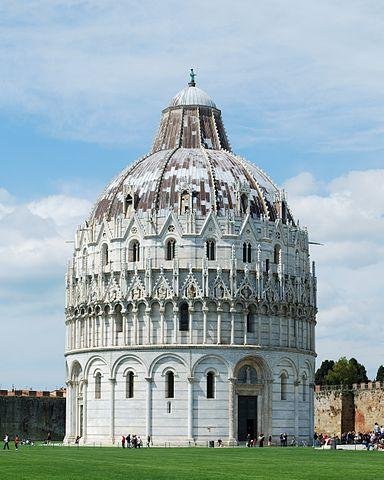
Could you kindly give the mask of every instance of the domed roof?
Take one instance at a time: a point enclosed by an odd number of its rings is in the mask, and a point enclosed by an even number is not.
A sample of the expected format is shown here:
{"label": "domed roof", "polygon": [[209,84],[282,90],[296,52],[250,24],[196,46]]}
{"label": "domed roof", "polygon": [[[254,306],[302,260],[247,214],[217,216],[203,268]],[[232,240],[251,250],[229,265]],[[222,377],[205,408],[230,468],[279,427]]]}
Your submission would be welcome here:
{"label": "domed roof", "polygon": [[125,169],[106,189],[97,202],[91,215],[90,223],[98,222],[125,214],[125,208],[128,196],[137,214],[148,213],[165,216],[171,211],[179,212],[181,195],[185,192],[192,196],[193,214],[204,216],[212,211],[221,216],[226,215],[234,216],[246,214],[241,205],[242,195],[246,196],[246,210],[252,217],[264,217],[274,220],[279,217],[293,221],[288,209],[281,207],[282,203],[281,193],[269,178],[254,165],[237,156],[232,153],[222,120],[220,111],[204,91],[195,86],[193,70],[191,83],[174,97],[170,106],[163,111],[160,124],[151,153]]}
{"label": "domed roof", "polygon": [[189,85],[176,94],[172,99],[169,106],[171,107],[185,105],[193,105],[206,106],[214,108],[217,108],[216,105],[206,92],[195,86],[191,86]]}
{"label": "domed roof", "polygon": [[185,190],[193,195],[194,212],[198,215],[206,216],[211,210],[220,215],[238,214],[239,196],[244,192],[249,200],[249,214],[255,218],[264,215],[273,220],[279,216],[275,203],[279,197],[279,190],[266,175],[251,164],[227,151],[221,150],[205,150],[201,148],[179,148],[171,150],[162,150],[145,157],[126,169],[109,185],[96,205],[90,220],[100,222],[105,216],[109,218],[118,216],[124,213],[124,201],[126,193],[135,194],[135,212],[156,212],[166,215],[170,210],[178,211],[180,195]]}

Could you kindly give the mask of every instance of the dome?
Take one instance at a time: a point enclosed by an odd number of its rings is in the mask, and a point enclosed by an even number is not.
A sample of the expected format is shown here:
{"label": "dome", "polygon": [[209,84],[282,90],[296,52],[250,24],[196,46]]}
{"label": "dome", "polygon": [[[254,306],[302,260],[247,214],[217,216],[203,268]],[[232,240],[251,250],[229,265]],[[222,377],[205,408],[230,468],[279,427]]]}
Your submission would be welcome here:
{"label": "dome", "polygon": [[237,211],[238,196],[243,192],[249,198],[249,212],[252,217],[259,218],[264,215],[274,221],[278,215],[276,205],[280,192],[267,176],[253,165],[229,152],[221,150],[205,150],[201,148],[178,148],[174,150],[162,150],[145,157],[126,169],[109,185],[96,205],[90,221],[100,222],[103,218],[117,217],[124,213],[124,192],[133,192],[136,199],[135,211],[139,213],[154,211],[166,215],[167,211],[178,209],[180,194],[184,191],[192,191],[194,199],[194,211],[197,215],[206,216],[211,210],[222,216],[228,214],[236,215]]}
{"label": "dome", "polygon": [[99,223],[105,218],[110,219],[124,215],[126,198],[130,197],[134,203],[137,214],[152,213],[165,217],[169,211],[177,211],[180,204],[180,197],[183,191],[189,192],[193,197],[192,207],[195,215],[204,216],[211,211],[220,216],[232,216],[249,214],[254,218],[266,218],[273,221],[281,216],[284,222],[293,220],[287,208],[282,208],[283,194],[264,173],[253,164],[232,153],[221,116],[221,112],[207,94],[192,82],[188,86],[176,95],[169,106],[162,113],[160,124],[151,152],[127,168],[115,179],[109,185],[96,203],[90,219],[90,223]]}
{"label": "dome", "polygon": [[169,106],[172,107],[184,105],[195,105],[206,106],[216,108],[216,105],[206,92],[199,88],[195,86],[188,86],[182,90],[175,95],[172,99]]}

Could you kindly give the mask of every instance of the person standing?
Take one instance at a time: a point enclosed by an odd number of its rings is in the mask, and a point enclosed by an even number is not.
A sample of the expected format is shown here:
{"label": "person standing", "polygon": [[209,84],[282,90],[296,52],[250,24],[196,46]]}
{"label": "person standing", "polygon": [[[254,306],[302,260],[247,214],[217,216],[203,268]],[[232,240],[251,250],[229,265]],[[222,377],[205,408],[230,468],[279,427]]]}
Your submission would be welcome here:
{"label": "person standing", "polygon": [[125,448],[126,440],[126,438],[123,434],[122,437],[121,442],[122,448]]}
{"label": "person standing", "polygon": [[264,443],[265,437],[263,433],[260,433],[259,438],[258,436],[259,443],[259,447],[263,447],[264,445]]}
{"label": "person standing", "polygon": [[9,451],[9,438],[8,433],[5,433],[4,440],[4,445],[3,450],[8,449]]}
{"label": "person standing", "polygon": [[151,441],[151,437],[149,434],[147,437],[147,446],[149,449]]}
{"label": "person standing", "polygon": [[16,434],[14,438],[14,440],[15,450],[18,451],[18,447],[20,440],[18,435]]}

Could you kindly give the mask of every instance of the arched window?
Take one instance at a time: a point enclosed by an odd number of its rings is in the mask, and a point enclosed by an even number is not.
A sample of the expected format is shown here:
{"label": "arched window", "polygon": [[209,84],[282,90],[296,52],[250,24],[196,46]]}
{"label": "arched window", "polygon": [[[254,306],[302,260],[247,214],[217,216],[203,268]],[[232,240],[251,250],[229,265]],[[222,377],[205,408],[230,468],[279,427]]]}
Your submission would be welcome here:
{"label": "arched window", "polygon": [[305,376],[306,375],[303,375],[302,380],[302,399],[304,403],[307,399],[307,380]]}
{"label": "arched window", "polygon": [[244,244],[243,242],[243,262],[247,263],[251,263],[252,261],[252,247],[250,243],[249,242],[245,242]]}
{"label": "arched window", "polygon": [[213,240],[207,240],[206,245],[206,255],[208,260],[215,260],[215,241]]}
{"label": "arched window", "polygon": [[175,257],[175,247],[176,243],[174,239],[170,239],[167,241],[166,248],[166,260],[173,260]]}
{"label": "arched window", "polygon": [[207,373],[206,380],[207,381],[206,394],[207,398],[210,399],[215,398],[215,377],[214,372],[211,371]]}
{"label": "arched window", "polygon": [[287,400],[287,375],[283,372],[280,376],[280,394],[281,400]]}
{"label": "arched window", "polygon": [[134,372],[130,371],[129,371],[126,378],[126,398],[134,398]]}
{"label": "arched window", "polygon": [[168,371],[166,374],[166,398],[174,398],[174,374],[172,371]]}
{"label": "arched window", "polygon": [[97,372],[95,376],[95,399],[101,399],[101,373],[99,372]]}
{"label": "arched window", "polygon": [[108,265],[109,261],[109,252],[108,245],[105,243],[104,243],[101,248],[101,256],[102,266],[104,266]]}
{"label": "arched window", "polygon": [[179,331],[188,331],[189,329],[189,308],[188,304],[185,302],[180,305],[179,310]]}
{"label": "arched window", "polygon": [[246,214],[248,210],[248,195],[244,193],[243,193],[240,198],[240,211],[242,214]]}
{"label": "arched window", "polygon": [[130,245],[129,252],[129,261],[134,262],[139,262],[140,258],[140,244],[138,240],[133,240]]}
{"label": "arched window", "polygon": [[268,274],[270,267],[270,263],[269,259],[266,259],[265,262],[265,270]]}
{"label": "arched window", "polygon": [[300,259],[299,252],[300,251],[296,250],[295,255],[295,275],[299,275],[300,271]]}
{"label": "arched window", "polygon": [[237,376],[237,379],[238,383],[243,384],[256,384],[257,382],[257,374],[256,370],[252,367],[248,365],[244,365],[240,370]]}
{"label": "arched window", "polygon": [[276,264],[280,264],[281,249],[280,245],[276,244],[274,248],[274,263]]}
{"label": "arched window", "polygon": [[121,314],[122,309],[121,305],[116,305],[115,310],[115,323],[116,333],[121,333],[123,330],[123,319],[122,312]]}
{"label": "arched window", "polygon": [[247,333],[254,333],[254,316],[252,312],[248,312],[247,315]]}

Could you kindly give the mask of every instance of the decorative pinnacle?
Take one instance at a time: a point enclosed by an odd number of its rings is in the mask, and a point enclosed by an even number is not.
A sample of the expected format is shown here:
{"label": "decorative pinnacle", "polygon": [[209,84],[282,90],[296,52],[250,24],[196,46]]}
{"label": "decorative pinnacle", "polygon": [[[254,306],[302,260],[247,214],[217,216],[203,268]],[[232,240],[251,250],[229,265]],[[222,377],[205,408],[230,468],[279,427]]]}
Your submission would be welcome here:
{"label": "decorative pinnacle", "polygon": [[191,79],[189,83],[188,84],[189,86],[194,87],[196,86],[195,80],[196,74],[195,75],[194,71],[192,67],[190,70],[190,77]]}

